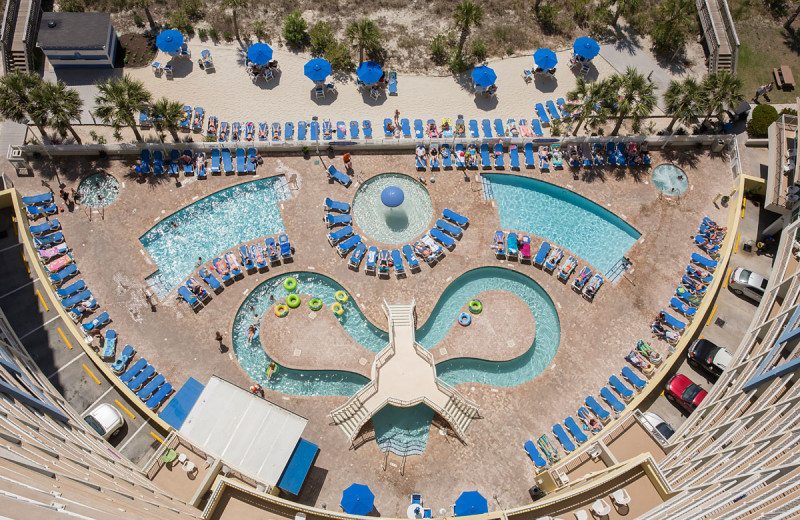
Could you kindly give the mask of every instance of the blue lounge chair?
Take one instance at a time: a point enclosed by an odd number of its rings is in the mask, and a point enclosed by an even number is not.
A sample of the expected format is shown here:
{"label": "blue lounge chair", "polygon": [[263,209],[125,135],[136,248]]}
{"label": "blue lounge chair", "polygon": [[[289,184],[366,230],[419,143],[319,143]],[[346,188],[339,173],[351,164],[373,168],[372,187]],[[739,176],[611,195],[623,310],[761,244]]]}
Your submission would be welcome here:
{"label": "blue lounge chair", "polygon": [[691,257],[691,261],[709,270],[710,271],[714,271],[718,265],[718,261],[713,260],[709,259],[698,253],[692,253]]}
{"label": "blue lounge chair", "polygon": [[596,400],[593,396],[590,395],[585,399],[585,403],[592,411],[602,422],[606,422],[610,417],[610,412],[602,407]]}
{"label": "blue lounge chair", "polygon": [[349,224],[353,221],[351,215],[347,214],[328,214],[330,213],[324,215],[323,219],[325,222],[327,227],[331,228],[338,225],[344,225]]}
{"label": "blue lounge chair", "polygon": [[94,330],[98,329],[107,324],[111,321],[109,314],[107,312],[103,312],[103,313],[90,322],[82,324],[82,327],[85,332],[90,332]]}
{"label": "blue lounge chair", "polygon": [[283,259],[287,259],[293,256],[292,248],[287,234],[281,234],[278,239],[280,247],[280,254]]}
{"label": "blue lounge chair", "polygon": [[394,248],[391,252],[391,256],[396,276],[398,276],[405,273],[405,269],[400,251]]}
{"label": "blue lounge chair", "polygon": [[422,139],[424,136],[424,129],[423,124],[421,119],[415,119],[413,125],[414,123],[414,137],[418,139]]}
{"label": "blue lounge chair", "polygon": [[298,122],[298,140],[302,141],[306,140],[306,132],[307,124],[305,121],[302,121]]}
{"label": "blue lounge chair", "polygon": [[205,152],[198,152],[196,160],[197,164],[197,169],[196,174],[199,179],[206,179]]}
{"label": "blue lounge chair", "polygon": [[140,169],[142,174],[146,174],[150,173],[150,151],[147,149],[142,149],[141,154]]}
{"label": "blue lounge chair", "polygon": [[332,248],[337,243],[352,234],[353,234],[353,228],[350,226],[346,226],[338,230],[334,231],[328,233],[328,240]]}
{"label": "blue lounge chair", "polygon": [[365,272],[370,273],[374,273],[376,269],[377,262],[378,256],[378,251],[377,247],[373,246],[368,249],[366,266],[365,268]]}
{"label": "blue lounge chair", "polygon": [[556,101],[556,105],[558,108],[563,118],[567,118],[571,117],[571,114],[565,110],[566,102],[563,98],[558,98]]}
{"label": "blue lounge chair", "polygon": [[269,237],[265,239],[266,252],[271,263],[275,263],[279,261],[280,257],[279,250],[273,237]]}
{"label": "blue lounge chair", "polygon": [[237,173],[244,173],[246,170],[246,159],[245,150],[242,148],[236,148],[236,169]]}
{"label": "blue lounge chair", "polygon": [[33,235],[42,235],[56,230],[60,228],[60,223],[58,219],[54,219],[44,223],[36,225],[30,226],[30,230]]}
{"label": "blue lounge chair", "polygon": [[508,234],[506,242],[506,256],[509,258],[518,258],[519,254],[518,239],[517,234],[513,232]]}
{"label": "blue lounge chair", "polygon": [[527,168],[535,168],[535,158],[533,145],[530,141],[524,144],[525,162]]}
{"label": "blue lounge chair", "polygon": [[355,139],[359,137],[359,125],[357,121],[350,121],[349,125],[350,127],[350,134],[351,138]]}
{"label": "blue lounge chair", "polygon": [[479,138],[480,136],[478,124],[477,120],[471,119],[469,122],[469,126],[470,136],[473,138]]}
{"label": "blue lounge chair", "polygon": [[436,144],[432,144],[430,147],[431,152],[430,155],[430,162],[431,170],[439,170],[440,166],[439,157],[440,157],[439,146]]}
{"label": "blue lounge chair", "polygon": [[[217,257],[211,262],[215,269],[222,278],[222,282],[225,283],[232,280],[232,275],[231,270],[226,260],[219,257]],[[220,263],[227,270],[226,274],[221,274],[221,269],[217,268]]]}
{"label": "blue lounge chair", "polygon": [[719,256],[719,252],[720,246],[717,244],[709,244],[707,239],[703,234],[699,234],[695,236],[695,244],[707,253],[712,256]]}
{"label": "blue lounge chair", "polygon": [[90,290],[85,289],[69,297],[62,300],[61,301],[62,306],[66,309],[71,308],[85,300],[89,300],[93,298]]}
{"label": "blue lounge chair", "polygon": [[499,118],[494,120],[494,127],[495,133],[497,137],[501,137],[505,136],[505,132],[504,125],[502,119],[499,119]]}
{"label": "blue lounge chair", "polygon": [[365,139],[366,138],[372,138],[372,128],[371,121],[369,120],[363,120],[363,124],[362,127]]}
{"label": "blue lounge chair", "polygon": [[573,417],[569,416],[565,420],[564,422],[570,432],[575,440],[581,445],[589,440],[578,425]]}
{"label": "blue lounge chair", "polygon": [[489,119],[483,119],[481,124],[482,126],[482,130],[485,138],[491,138],[493,137],[492,132],[491,123]]}
{"label": "blue lounge chair", "polygon": [[607,164],[612,165],[616,165],[616,158],[615,145],[613,142],[609,141],[606,145]]}
{"label": "blue lounge chair", "polygon": [[496,143],[494,147],[494,152],[495,168],[504,168],[504,151],[502,143]]}
{"label": "blue lounge chair", "polygon": [[552,100],[547,100],[546,104],[551,120],[560,120],[561,116],[554,103]]}
{"label": "blue lounge chair", "polygon": [[117,334],[115,330],[111,329],[106,331],[105,336],[104,346],[100,353],[100,358],[106,359],[113,358],[115,352],[115,348],[117,339]]}
{"label": "blue lounge chair", "polygon": [[235,172],[234,171],[230,149],[226,148],[221,149],[221,154],[223,165],[223,170],[226,174]]}
{"label": "blue lounge chair", "polygon": [[116,374],[122,373],[125,368],[133,355],[134,355],[135,351],[132,346],[126,345],[123,350],[111,366],[112,371]]}
{"label": "blue lounge chair", "polygon": [[447,208],[443,209],[443,217],[448,220],[463,228],[469,224],[469,219]]}
{"label": "blue lounge chair", "polygon": [[249,173],[254,173],[256,166],[256,158],[257,152],[255,148],[251,147],[247,149],[246,172]]}
{"label": "blue lounge chair", "polygon": [[316,121],[311,121],[310,125],[310,140],[314,141],[318,141],[319,139],[319,123]]}
{"label": "blue lounge chair", "polygon": [[163,153],[159,150],[153,151],[153,171],[154,175],[164,175],[163,158]]}
{"label": "blue lounge chair", "polygon": [[[427,166],[424,154],[423,156],[422,156],[418,154],[415,154],[415,166],[417,170],[425,170]],[[417,148],[424,148],[424,145],[418,145]]]}
{"label": "blue lounge chair", "polygon": [[452,167],[452,158],[449,144],[441,144],[441,154],[442,164],[444,168],[451,169]]}
{"label": "blue lounge chair", "polygon": [[580,293],[584,288],[587,282],[590,278],[592,274],[592,271],[590,267],[584,266],[580,272],[573,281],[572,285],[572,289]]}
{"label": "blue lounge chair", "polygon": [[436,138],[441,137],[437,128],[436,121],[433,119],[428,119],[426,127],[428,131],[428,136],[432,138]]}
{"label": "blue lounge chair", "polygon": [[570,439],[566,432],[560,424],[557,424],[553,426],[552,430],[556,437],[558,439],[565,451],[565,452],[570,453],[576,449],[575,445]]}
{"label": "blue lounge chair", "polygon": [[[183,164],[183,170],[185,175],[189,175],[193,173],[193,161],[188,162],[188,163],[184,161]],[[191,150],[187,150],[189,149],[183,151],[183,155],[188,155],[189,157],[193,157],[192,156]]]}
{"label": "blue lounge chair", "polygon": [[543,268],[548,271],[554,271],[563,256],[563,249],[555,247],[557,248],[553,248],[545,261]]}
{"label": "blue lounge chair", "polygon": [[489,152],[489,148],[487,143],[481,143],[480,149],[481,163],[484,169],[491,168],[491,164]]}
{"label": "blue lounge chair", "polygon": [[458,143],[455,147],[456,155],[455,153],[456,168],[465,168],[466,166],[464,159],[464,144]]}
{"label": "blue lounge chair", "polygon": [[255,267],[259,270],[267,268],[267,260],[263,250],[260,245],[256,243],[250,246],[251,254]]}
{"label": "blue lounge chair", "polygon": [[172,149],[170,155],[170,161],[168,167],[168,175],[178,175],[180,167],[180,152],[176,149]]}
{"label": "blue lounge chair", "polygon": [[348,188],[351,183],[351,178],[345,174],[336,169],[334,165],[330,165],[327,170],[328,176],[333,180],[337,181]]}
{"label": "blue lounge chair", "polygon": [[153,409],[157,408],[161,403],[172,391],[172,385],[169,383],[165,383],[156,391],[154,395],[147,400],[146,405],[148,408]]}
{"label": "blue lounge chair", "polygon": [[204,119],[204,107],[195,107],[194,112],[194,117],[192,120],[191,127],[193,131],[200,132],[202,131]]}
{"label": "blue lounge chair", "polygon": [[363,242],[359,242],[349,260],[348,265],[356,270],[358,270],[361,261],[363,257],[366,250],[366,246]]}
{"label": "blue lounge chair", "polygon": [[670,306],[685,316],[689,318],[693,317],[696,313],[697,309],[694,307],[687,304],[678,299],[679,298],[672,297],[670,301]]}
{"label": "blue lounge chair", "polygon": [[542,124],[549,124],[550,119],[545,108],[542,103],[538,103],[534,106],[538,116]]}
{"label": "blue lounge chair", "polygon": [[38,205],[42,205],[52,203],[54,200],[53,193],[49,192],[44,193],[32,196],[22,197],[22,200],[24,204],[33,206]]}
{"label": "blue lounge chair", "polygon": [[403,118],[402,120],[401,118],[401,125],[402,133],[404,137],[411,137],[411,129],[409,120],[407,118]]}
{"label": "blue lounge chair", "polygon": [[85,290],[86,286],[85,282],[82,279],[76,282],[66,287],[67,288],[56,289],[56,293],[58,297],[63,299],[68,298],[73,295]]}
{"label": "blue lounge chair", "polygon": [[324,198],[324,206],[326,211],[337,211],[341,213],[350,213],[350,204],[343,202],[335,201],[329,198]]}
{"label": "blue lounge chair", "polygon": [[388,250],[382,249],[384,250],[380,250],[378,257],[378,272],[380,276],[384,275],[389,276],[389,267],[390,255]]}
{"label": "blue lounge chair", "polygon": [[385,118],[384,121],[384,125],[383,125],[385,137],[393,137],[393,132],[390,128],[392,124],[392,120],[389,118]]}
{"label": "blue lounge chair", "polygon": [[155,372],[155,368],[151,365],[147,365],[135,377],[126,383],[129,388],[135,392],[142,388],[149,379],[154,376]]}
{"label": "blue lounge chair", "polygon": [[284,134],[284,139],[287,140],[292,140],[294,137],[294,123],[292,122],[286,122],[284,126],[285,127]]}
{"label": "blue lounge chair", "polygon": [[623,400],[627,402],[631,400],[634,396],[634,392],[623,383],[615,374],[609,377],[609,382],[614,389],[621,396]]}
{"label": "blue lounge chair", "polygon": [[662,310],[661,313],[663,321],[672,328],[677,331],[683,331],[686,327],[686,323],[683,322],[672,316],[667,312]]}
{"label": "blue lounge chair", "polygon": [[338,121],[336,127],[337,139],[344,139],[348,136],[346,134],[347,128],[347,127],[344,122],[345,121]]}
{"label": "blue lounge chair", "polygon": [[387,78],[388,89],[389,95],[397,95],[397,75],[396,71],[389,71]]}
{"label": "blue lounge chair", "polygon": [[56,273],[50,273],[49,276],[50,281],[57,285],[61,283],[78,272],[77,266],[73,263]]}
{"label": "blue lounge chair", "polygon": [[616,148],[616,160],[618,166],[625,166],[627,162],[626,160],[625,143],[619,141]]}
{"label": "blue lounge chair", "polygon": [[523,447],[537,468],[541,468],[546,467],[548,463],[541,455],[532,440],[529,440],[524,443]]}
{"label": "blue lounge chair", "polygon": [[182,130],[189,130],[191,126],[192,114],[192,107],[187,105],[183,106],[183,119],[179,123],[179,128]]}
{"label": "blue lounge chair", "polygon": [[543,136],[543,131],[542,126],[538,118],[532,118],[531,122],[531,126],[535,135],[535,136],[539,137]]}
{"label": "blue lounge chair", "polygon": [[198,274],[209,286],[215,292],[223,286],[207,268],[203,268],[198,271]]}
{"label": "blue lounge chair", "polygon": [[637,375],[630,367],[626,365],[623,368],[621,372],[624,377],[632,384],[637,391],[641,391],[646,385],[646,381]]}
{"label": "blue lounge chair", "polygon": [[435,239],[439,242],[443,244],[445,248],[451,249],[455,244],[455,240],[449,236],[444,234],[440,230],[436,228],[432,228],[429,234]]}
{"label": "blue lounge chair", "polygon": [[542,266],[546,260],[549,252],[551,248],[551,246],[548,242],[544,241],[540,246],[538,251],[533,260],[533,264],[537,266]]}
{"label": "blue lounge chair", "polygon": [[144,358],[140,358],[125,372],[118,377],[124,384],[130,381],[136,376],[148,365],[146,360]]}
{"label": "blue lounge chair", "polygon": [[255,268],[255,263],[251,255],[249,247],[245,245],[239,246],[239,251],[242,262],[246,270],[249,270]]}
{"label": "blue lounge chair", "polygon": [[410,270],[414,271],[412,270],[419,268],[419,262],[414,253],[410,245],[407,244],[402,246],[402,251],[409,265]]}
{"label": "blue lounge chair", "polygon": [[603,387],[600,392],[601,395],[606,402],[615,410],[621,412],[624,410],[625,406],[607,387]]}
{"label": "blue lounge chair", "polygon": [[436,226],[443,231],[444,231],[452,236],[457,238],[462,235],[462,229],[442,219],[437,219]]}
{"label": "blue lounge chair", "polygon": [[686,274],[692,278],[701,282],[704,284],[710,284],[713,279],[713,275],[709,275],[704,277],[700,275],[697,268],[693,265],[689,264],[686,269]]}
{"label": "blue lounge chair", "polygon": [[362,240],[360,235],[356,234],[340,242],[335,246],[338,254],[342,257],[345,257],[348,253],[351,250],[359,244]]}
{"label": "blue lounge chair", "polygon": [[509,146],[510,165],[511,169],[518,170],[520,169],[520,165],[518,149],[517,145],[513,144]]}
{"label": "blue lounge chair", "polygon": [[137,395],[141,400],[145,401],[165,382],[165,378],[162,374],[158,374],[137,393]]}
{"label": "blue lounge chair", "polygon": [[219,149],[215,148],[211,150],[211,170],[212,174],[215,173],[220,173],[220,166],[221,158]]}
{"label": "blue lounge chair", "polygon": [[201,303],[191,292],[186,286],[178,286],[178,293],[179,297],[189,304],[192,309],[196,309],[200,307]]}
{"label": "blue lounge chair", "polygon": [[34,237],[34,241],[35,245],[39,248],[43,248],[45,246],[51,247],[56,244],[64,241],[64,237],[62,232],[58,230],[58,232],[48,235]]}

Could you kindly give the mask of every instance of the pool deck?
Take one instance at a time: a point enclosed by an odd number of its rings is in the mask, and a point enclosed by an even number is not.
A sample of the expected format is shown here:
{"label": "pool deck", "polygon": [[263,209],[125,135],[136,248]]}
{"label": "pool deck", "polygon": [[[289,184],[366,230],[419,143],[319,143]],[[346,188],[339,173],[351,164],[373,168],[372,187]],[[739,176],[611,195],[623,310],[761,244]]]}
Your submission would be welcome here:
{"label": "pool deck", "polygon": [[[235,312],[248,292],[269,277],[294,270],[309,270],[329,275],[348,289],[372,324],[387,330],[381,303],[416,303],[419,324],[424,323],[446,286],[462,273],[480,266],[499,266],[517,270],[531,277],[545,289],[557,307],[562,329],[560,349],[549,367],[533,381],[507,389],[464,383],[456,388],[481,407],[482,418],[471,422],[463,444],[433,428],[425,454],[404,460],[391,454],[387,460],[371,440],[354,450],[326,414],[346,401],[345,397],[295,397],[267,391],[266,397],[310,420],[303,436],[322,447],[299,501],[337,511],[342,490],[355,480],[369,483],[376,496],[376,509],[382,516],[403,516],[412,492],[423,492],[426,508],[448,508],[463,489],[477,489],[504,508],[530,503],[529,490],[535,469],[521,447],[524,441],[550,432],[553,424],[574,413],[587,394],[595,394],[625,363],[623,357],[641,337],[666,354],[666,344],[652,340],[649,325],[656,313],[667,305],[695,247],[692,240],[703,215],[722,219],[727,210],[713,206],[714,195],[731,191],[731,178],[726,159],[704,153],[697,155],[675,151],[666,156],[653,151],[653,166],[672,159],[686,170],[691,187],[678,203],[660,199],[645,169],[636,174],[629,168],[574,174],[568,169],[542,174],[538,168],[520,173],[567,187],[618,214],[643,234],[628,253],[634,269],[615,283],[606,283],[591,303],[552,276],[530,265],[498,260],[489,246],[500,221],[493,201],[483,200],[475,172],[437,172],[435,183],[427,182],[434,206],[434,219],[447,207],[469,217],[471,222],[453,251],[432,268],[426,265],[404,279],[382,279],[353,271],[329,246],[321,217],[323,197],[351,202],[356,188],[327,183],[324,170],[331,158],[268,157],[258,171],[259,176],[283,174],[298,181],[292,200],[281,203],[282,216],[296,251],[294,263],[273,267],[267,273],[245,275],[196,313],[170,295],[153,313],[143,299],[144,279],[156,269],[138,240],[156,221],[204,196],[253,177],[233,176],[211,177],[203,181],[181,178],[182,186],[167,178],[141,183],[131,175],[133,163],[106,160],[96,164],[77,158],[35,164],[36,177],[13,179],[24,196],[42,192],[41,178],[75,188],[80,178],[102,166],[124,183],[118,199],[101,214],[94,212],[91,221],[81,207],[58,216],[83,277],[104,310],[110,313],[122,345],[130,343],[178,388],[190,376],[204,383],[213,374],[246,388],[251,383],[230,350],[230,333]],[[310,320],[308,310],[283,320],[263,318],[261,333],[263,346],[282,363],[299,368],[338,368],[368,375],[374,354],[356,345],[325,311]],[[431,350],[436,362],[453,357],[472,356],[496,360],[513,358],[531,344],[533,329],[530,310],[515,296],[493,291],[479,295],[486,308],[469,328],[454,326],[442,342]],[[416,176],[412,151],[402,155],[353,155],[357,173],[364,179],[389,170]],[[214,331],[223,332],[224,352],[219,353]],[[332,161],[342,170],[341,158]]]}

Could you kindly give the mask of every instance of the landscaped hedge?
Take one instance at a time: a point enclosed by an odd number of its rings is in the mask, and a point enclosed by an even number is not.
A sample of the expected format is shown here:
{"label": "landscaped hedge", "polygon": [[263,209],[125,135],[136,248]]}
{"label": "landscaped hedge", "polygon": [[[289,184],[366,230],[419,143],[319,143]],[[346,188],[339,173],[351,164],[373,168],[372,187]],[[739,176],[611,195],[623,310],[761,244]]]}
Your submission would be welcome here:
{"label": "landscaped hedge", "polygon": [[768,127],[778,119],[778,112],[772,105],[759,105],[753,110],[752,117],[747,124],[747,130],[749,138],[766,138],[768,135]]}

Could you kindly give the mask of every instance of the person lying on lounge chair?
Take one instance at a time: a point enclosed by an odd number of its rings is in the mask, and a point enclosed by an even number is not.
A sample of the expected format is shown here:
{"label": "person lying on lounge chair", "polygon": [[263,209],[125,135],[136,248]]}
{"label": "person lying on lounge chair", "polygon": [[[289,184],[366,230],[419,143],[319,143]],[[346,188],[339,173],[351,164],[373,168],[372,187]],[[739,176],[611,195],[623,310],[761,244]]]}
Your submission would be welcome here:
{"label": "person lying on lounge chair", "polygon": [[267,253],[269,257],[274,257],[278,255],[277,250],[275,245],[267,243],[266,245],[267,251]]}
{"label": "person lying on lounge chair", "polygon": [[216,134],[217,130],[217,128],[216,124],[217,120],[214,118],[210,118],[208,124],[208,133],[211,134]]}
{"label": "person lying on lounge chair", "polygon": [[723,227],[719,227],[716,222],[709,220],[711,219],[705,219],[704,223],[708,229],[718,232],[722,232],[723,233],[727,231],[727,228]]}
{"label": "person lying on lounge chair", "polygon": [[220,259],[220,260],[214,263],[214,267],[221,276],[225,276],[229,274],[229,269],[225,261]]}
{"label": "person lying on lounge chair", "polygon": [[695,277],[699,279],[704,279],[711,275],[702,269],[692,266],[687,266],[687,270],[690,275]]}
{"label": "person lying on lounge chair", "polygon": [[201,152],[196,153],[195,162],[195,166],[198,171],[202,168],[200,167],[205,164],[205,153]]}
{"label": "person lying on lounge chair", "polygon": [[192,160],[192,156],[188,154],[185,154],[181,156],[181,158],[185,164],[191,164],[193,159]]}
{"label": "person lying on lounge chair", "polygon": [[427,259],[432,253],[430,247],[418,241],[413,246],[414,252],[423,258],[423,259]]}
{"label": "person lying on lounge chair", "polygon": [[435,147],[431,147],[430,152],[430,157],[432,161],[433,161],[437,160],[438,156],[438,149]]}
{"label": "person lying on lounge chair", "polygon": [[441,128],[443,132],[448,131],[450,128],[449,122],[446,119],[444,122],[443,120],[442,126]]}
{"label": "person lying on lounge chair", "polygon": [[205,292],[205,291],[199,283],[194,280],[191,280],[191,279],[187,281],[187,285],[192,293],[197,296],[202,296]]}
{"label": "person lying on lounge chair", "polygon": [[463,123],[458,123],[457,126],[456,130],[456,134],[460,136],[465,134],[465,127]]}

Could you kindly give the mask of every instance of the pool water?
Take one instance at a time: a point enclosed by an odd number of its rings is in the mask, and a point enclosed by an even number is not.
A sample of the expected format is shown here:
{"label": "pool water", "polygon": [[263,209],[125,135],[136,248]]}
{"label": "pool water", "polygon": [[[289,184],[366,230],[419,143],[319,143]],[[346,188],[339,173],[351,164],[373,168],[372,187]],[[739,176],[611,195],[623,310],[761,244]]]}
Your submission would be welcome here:
{"label": "pool water", "polygon": [[204,263],[235,246],[256,238],[281,233],[285,231],[278,204],[284,197],[285,180],[282,175],[243,183],[220,191],[201,199],[161,220],[141,237],[140,241],[158,267],[158,271],[154,276],[163,287],[173,288],[193,273],[200,259]]}
{"label": "pool water", "polygon": [[672,164],[662,164],[655,167],[652,174],[652,181],[655,187],[661,192],[666,195],[673,196],[681,196],[688,188],[689,184],[688,177],[682,169]]}
{"label": "pool water", "polygon": [[[363,184],[356,193],[352,205],[353,219],[364,234],[376,241],[387,244],[400,244],[409,242],[425,232],[431,224],[433,209],[431,198],[426,188],[416,180],[406,175],[391,173],[386,173],[374,177]],[[395,208],[388,208],[381,202],[381,192],[390,185],[402,189],[405,198],[402,204]]]}
{"label": "pool water", "polygon": [[372,419],[376,441],[382,451],[389,451],[401,456],[408,455],[415,455],[423,453],[426,448],[432,420],[434,416],[434,411],[424,404],[419,404],[412,407],[405,408],[388,405],[375,414]]}
{"label": "pool water", "polygon": [[82,180],[79,185],[77,191],[80,195],[80,204],[87,207],[91,207],[95,208],[108,206],[116,199],[119,193],[119,183],[116,178],[112,175],[104,173],[97,173],[89,176]]}
{"label": "pool water", "polygon": [[[622,258],[641,235],[638,231],[616,215],[595,203],[569,190],[535,179],[513,175],[493,174],[484,174],[490,185],[498,207],[501,228],[512,229],[536,235],[567,249],[605,274],[609,273],[615,264]],[[539,245],[534,244],[534,253]]]}

